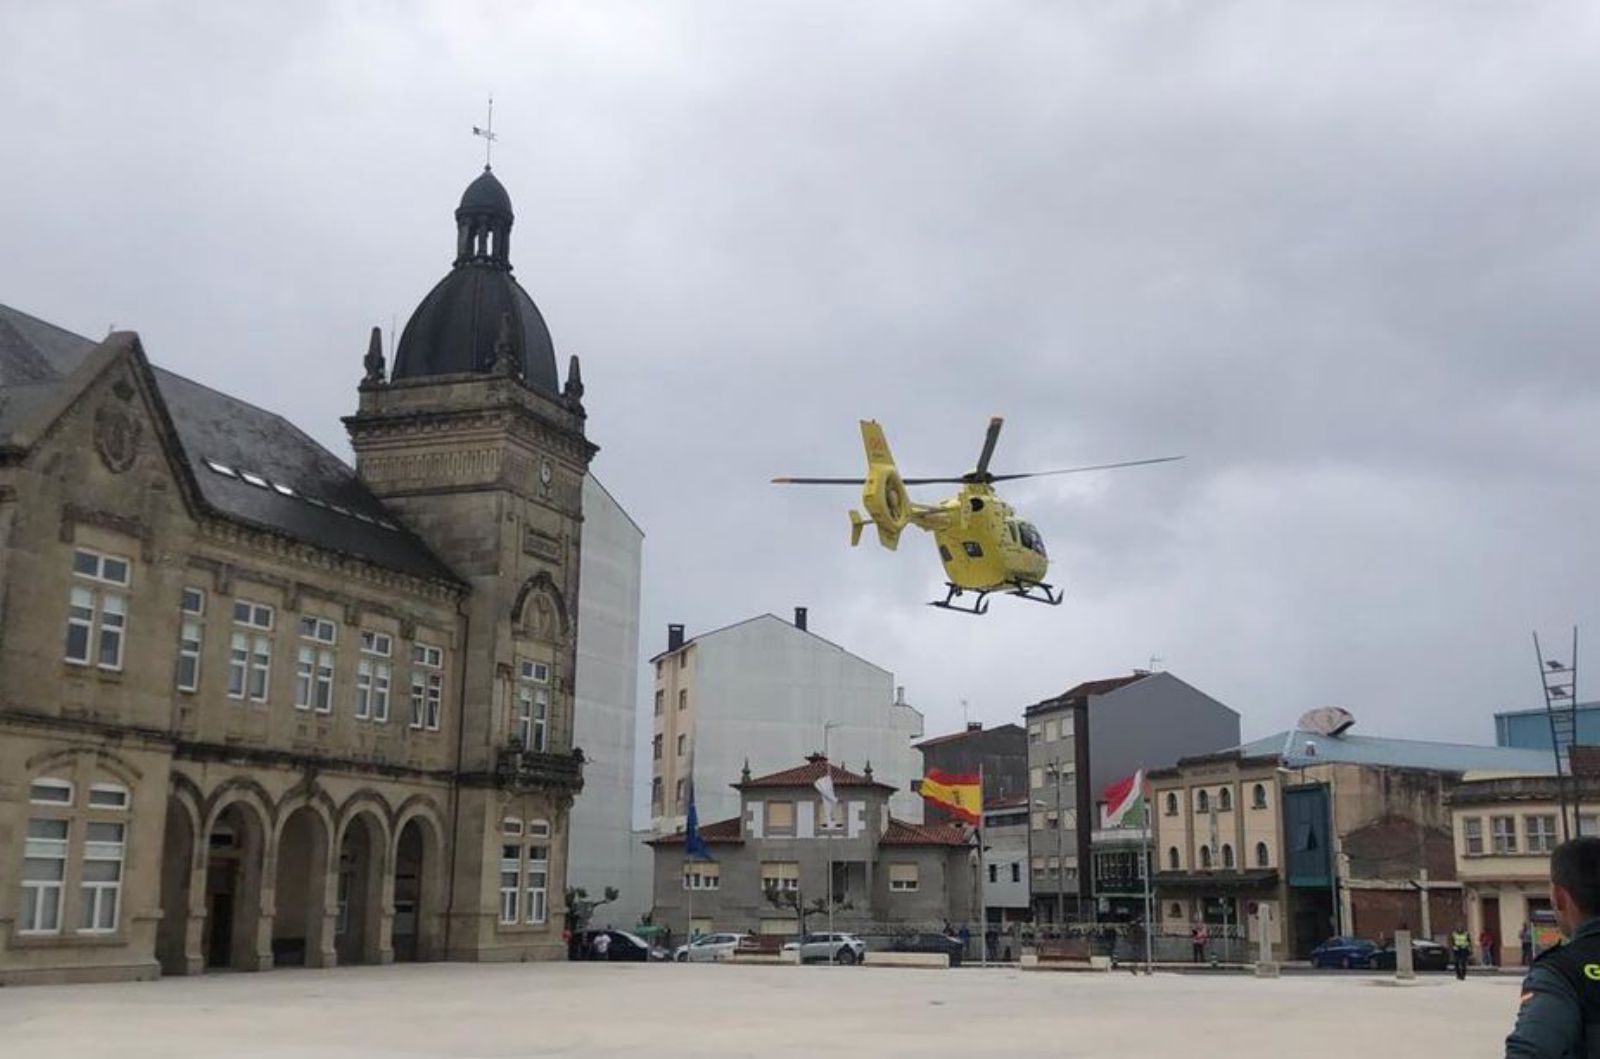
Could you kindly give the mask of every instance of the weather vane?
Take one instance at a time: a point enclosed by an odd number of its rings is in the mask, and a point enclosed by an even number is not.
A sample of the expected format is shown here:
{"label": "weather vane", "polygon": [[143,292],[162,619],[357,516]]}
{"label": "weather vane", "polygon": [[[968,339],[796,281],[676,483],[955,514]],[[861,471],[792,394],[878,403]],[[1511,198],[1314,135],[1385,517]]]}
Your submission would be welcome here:
{"label": "weather vane", "polygon": [[490,168],[492,146],[497,137],[492,129],[492,122],[493,100],[491,95],[488,100],[488,113],[486,125],[482,127],[474,125],[472,129],[473,135],[485,138],[485,169]]}

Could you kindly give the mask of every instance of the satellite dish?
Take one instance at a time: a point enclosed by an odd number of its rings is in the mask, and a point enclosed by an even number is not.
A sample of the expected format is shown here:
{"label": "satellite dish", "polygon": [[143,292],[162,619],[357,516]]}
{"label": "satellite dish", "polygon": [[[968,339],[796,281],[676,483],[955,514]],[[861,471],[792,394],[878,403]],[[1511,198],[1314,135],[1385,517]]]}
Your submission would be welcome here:
{"label": "satellite dish", "polygon": [[1301,716],[1297,726],[1300,730],[1312,732],[1332,737],[1342,736],[1355,722],[1355,718],[1349,711],[1341,707],[1323,707],[1308,711]]}

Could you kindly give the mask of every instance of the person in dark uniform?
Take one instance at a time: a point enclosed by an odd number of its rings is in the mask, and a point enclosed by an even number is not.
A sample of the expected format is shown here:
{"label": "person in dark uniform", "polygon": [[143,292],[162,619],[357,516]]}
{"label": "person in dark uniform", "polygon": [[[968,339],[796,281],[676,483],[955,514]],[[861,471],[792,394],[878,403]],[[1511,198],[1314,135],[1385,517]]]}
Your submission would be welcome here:
{"label": "person in dark uniform", "polygon": [[1564,941],[1538,955],[1523,983],[1520,1008],[1514,1029],[1506,1040],[1505,1059],[1597,1059],[1600,1055],[1600,837],[1583,837],[1564,842],[1553,851],[1550,868],[1552,899]]}

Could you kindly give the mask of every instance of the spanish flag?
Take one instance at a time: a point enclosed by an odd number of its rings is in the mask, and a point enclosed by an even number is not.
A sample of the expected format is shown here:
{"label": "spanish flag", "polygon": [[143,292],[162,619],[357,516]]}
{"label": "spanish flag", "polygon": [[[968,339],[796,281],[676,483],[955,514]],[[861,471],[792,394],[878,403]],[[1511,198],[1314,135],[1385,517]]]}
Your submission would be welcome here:
{"label": "spanish flag", "polygon": [[980,777],[979,773],[961,774],[946,773],[938,769],[930,769],[922,780],[919,789],[920,795],[927,801],[974,825],[981,824],[982,798]]}

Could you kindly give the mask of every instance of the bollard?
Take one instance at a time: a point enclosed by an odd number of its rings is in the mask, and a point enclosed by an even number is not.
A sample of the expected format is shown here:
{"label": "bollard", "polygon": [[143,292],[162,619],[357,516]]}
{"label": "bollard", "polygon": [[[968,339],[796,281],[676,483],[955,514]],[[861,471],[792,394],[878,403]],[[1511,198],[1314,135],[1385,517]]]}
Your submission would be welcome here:
{"label": "bollard", "polygon": [[1256,967],[1256,977],[1278,977],[1278,965],[1273,961],[1272,942],[1272,922],[1271,909],[1266,903],[1258,907],[1257,918],[1257,927],[1259,947],[1259,955]]}
{"label": "bollard", "polygon": [[1394,939],[1394,948],[1396,959],[1396,978],[1400,980],[1409,980],[1415,978],[1413,954],[1410,930],[1397,930]]}

